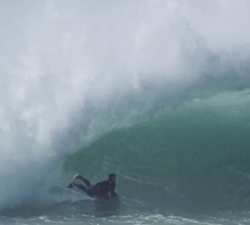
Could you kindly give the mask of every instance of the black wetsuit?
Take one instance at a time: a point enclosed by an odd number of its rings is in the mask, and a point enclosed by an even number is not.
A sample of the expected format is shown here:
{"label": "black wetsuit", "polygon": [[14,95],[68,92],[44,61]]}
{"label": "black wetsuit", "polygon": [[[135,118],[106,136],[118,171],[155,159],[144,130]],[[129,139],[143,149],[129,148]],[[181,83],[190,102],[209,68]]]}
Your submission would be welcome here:
{"label": "black wetsuit", "polygon": [[116,183],[114,181],[108,180],[101,182],[98,183],[94,185],[90,185],[92,184],[85,178],[81,179],[83,180],[86,185],[86,186],[79,184],[73,184],[76,186],[86,193],[87,194],[92,197],[104,198],[109,197],[106,195],[110,192],[112,197],[116,197],[117,195],[115,192]]}
{"label": "black wetsuit", "polygon": [[105,180],[107,181],[100,182],[95,185],[94,188],[95,195],[100,196],[100,197],[107,196],[107,195],[110,191],[112,197],[114,197],[118,195],[115,192],[116,183],[110,180]]}

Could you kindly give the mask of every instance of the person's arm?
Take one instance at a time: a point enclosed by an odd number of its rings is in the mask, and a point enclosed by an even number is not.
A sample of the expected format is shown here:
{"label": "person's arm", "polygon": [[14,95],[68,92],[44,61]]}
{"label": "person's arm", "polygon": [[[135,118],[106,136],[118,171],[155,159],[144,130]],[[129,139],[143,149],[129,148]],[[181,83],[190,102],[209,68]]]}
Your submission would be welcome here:
{"label": "person's arm", "polygon": [[116,184],[114,184],[111,188],[111,196],[114,197],[119,197],[119,196],[115,191]]}

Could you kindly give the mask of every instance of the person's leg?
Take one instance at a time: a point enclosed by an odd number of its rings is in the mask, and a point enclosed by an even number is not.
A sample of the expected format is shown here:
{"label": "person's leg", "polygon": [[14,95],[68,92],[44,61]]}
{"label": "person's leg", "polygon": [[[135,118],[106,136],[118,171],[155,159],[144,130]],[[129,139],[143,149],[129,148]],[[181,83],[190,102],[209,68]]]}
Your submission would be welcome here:
{"label": "person's leg", "polygon": [[76,175],[74,178],[74,180],[77,179],[79,179],[83,181],[86,185],[88,187],[92,186],[90,182],[88,181],[90,180],[88,180],[84,177],[80,175]]}
{"label": "person's leg", "polygon": [[90,182],[89,183],[89,179],[88,181],[87,179],[83,177],[83,181],[86,185],[87,187],[91,187],[92,186]]}
{"label": "person's leg", "polygon": [[68,188],[71,188],[76,187],[83,191],[83,192],[87,192],[87,187],[84,185],[82,184],[72,183],[68,185]]}
{"label": "person's leg", "polygon": [[75,186],[82,190],[82,191],[87,192],[87,187],[85,185],[81,184],[75,184]]}

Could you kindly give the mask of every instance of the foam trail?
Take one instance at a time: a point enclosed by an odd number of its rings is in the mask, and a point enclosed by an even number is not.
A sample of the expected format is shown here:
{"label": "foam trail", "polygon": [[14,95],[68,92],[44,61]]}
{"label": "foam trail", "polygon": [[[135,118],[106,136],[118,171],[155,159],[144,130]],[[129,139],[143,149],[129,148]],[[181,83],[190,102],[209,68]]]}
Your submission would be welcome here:
{"label": "foam trail", "polygon": [[[47,181],[60,174],[60,166],[68,149],[57,148],[62,140],[54,138],[69,127],[74,111],[79,109],[89,121],[85,136],[91,132],[90,139],[96,136],[99,124],[95,124],[93,112],[106,112],[110,106],[122,104],[128,93],[141,94],[145,90],[161,91],[172,96],[193,85],[199,81],[202,69],[210,64],[208,55],[216,56],[216,69],[224,71],[233,58],[236,69],[248,60],[250,30],[245,28],[250,27],[249,1],[242,0],[240,5],[233,1],[212,1],[202,4],[195,0],[183,3],[182,1],[150,1],[140,0],[131,2],[123,1],[109,1],[104,3],[100,1],[32,1],[1,1],[0,6],[2,10],[0,21],[1,34],[0,39],[0,103],[0,152],[0,178],[1,188],[0,209],[12,206],[23,201]],[[145,102],[144,111],[155,105],[153,97],[151,102]],[[218,75],[210,71],[213,76]]]}

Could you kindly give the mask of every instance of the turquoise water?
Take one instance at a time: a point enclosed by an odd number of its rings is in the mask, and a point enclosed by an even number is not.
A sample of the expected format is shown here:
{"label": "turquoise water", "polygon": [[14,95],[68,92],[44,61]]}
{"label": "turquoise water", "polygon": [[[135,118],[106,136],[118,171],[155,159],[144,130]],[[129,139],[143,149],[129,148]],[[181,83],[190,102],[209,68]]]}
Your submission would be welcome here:
{"label": "turquoise water", "polygon": [[114,131],[103,136],[81,151],[70,156],[65,164],[65,170],[68,174],[79,173],[95,179],[104,177],[110,172],[115,171],[118,175],[118,187],[127,199],[134,198],[147,206],[161,210],[202,211],[220,211],[243,207],[247,209],[249,205],[247,199],[241,199],[249,190],[249,179],[248,175],[250,167],[248,162],[249,154],[249,113],[250,109],[249,90],[238,92],[226,92],[207,99],[198,100],[183,105],[174,110],[162,111],[158,118],[143,122],[127,128]]}

